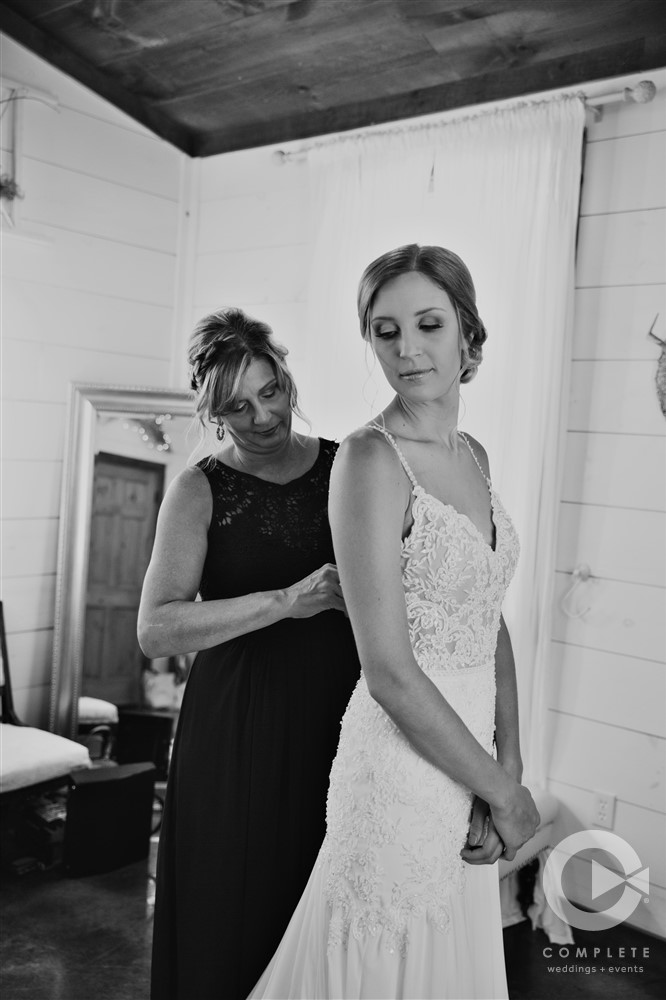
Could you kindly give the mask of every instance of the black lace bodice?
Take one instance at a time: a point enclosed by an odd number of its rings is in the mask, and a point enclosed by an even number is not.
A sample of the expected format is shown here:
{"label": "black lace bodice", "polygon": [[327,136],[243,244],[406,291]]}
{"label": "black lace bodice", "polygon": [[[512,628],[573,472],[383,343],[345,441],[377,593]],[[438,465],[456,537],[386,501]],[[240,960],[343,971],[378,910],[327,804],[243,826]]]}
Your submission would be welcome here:
{"label": "black lace bodice", "polygon": [[208,479],[213,499],[213,511],[208,536],[208,550],[200,586],[203,600],[219,599],[289,586],[328,562],[335,562],[327,513],[330,471],[338,444],[321,438],[319,453],[312,467],[300,477],[285,484],[267,482],[247,473],[233,469],[211,458],[198,464]]}

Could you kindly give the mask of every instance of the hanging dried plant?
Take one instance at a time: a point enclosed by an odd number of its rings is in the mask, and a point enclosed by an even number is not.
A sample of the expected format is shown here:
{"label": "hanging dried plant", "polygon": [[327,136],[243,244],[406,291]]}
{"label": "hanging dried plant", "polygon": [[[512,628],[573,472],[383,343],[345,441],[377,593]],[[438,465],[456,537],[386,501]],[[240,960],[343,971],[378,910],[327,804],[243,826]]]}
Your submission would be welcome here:
{"label": "hanging dried plant", "polygon": [[656,323],[659,314],[658,313],[647,335],[663,347],[658,362],[655,377],[655,381],[657,392],[657,396],[662,413],[666,416],[666,342],[657,336],[652,332]]}
{"label": "hanging dried plant", "polygon": [[4,199],[11,202],[17,198],[23,198],[24,195],[15,180],[9,174],[4,174],[0,176],[0,199]]}

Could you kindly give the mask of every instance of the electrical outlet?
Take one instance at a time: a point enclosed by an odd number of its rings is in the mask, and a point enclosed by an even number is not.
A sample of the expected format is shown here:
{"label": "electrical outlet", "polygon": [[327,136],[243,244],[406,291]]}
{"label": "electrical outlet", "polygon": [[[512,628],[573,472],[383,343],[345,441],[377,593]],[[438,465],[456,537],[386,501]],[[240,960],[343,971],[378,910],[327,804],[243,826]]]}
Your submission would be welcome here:
{"label": "electrical outlet", "polygon": [[610,830],[613,829],[616,798],[614,795],[603,793],[595,793],[594,800],[592,821],[594,825]]}

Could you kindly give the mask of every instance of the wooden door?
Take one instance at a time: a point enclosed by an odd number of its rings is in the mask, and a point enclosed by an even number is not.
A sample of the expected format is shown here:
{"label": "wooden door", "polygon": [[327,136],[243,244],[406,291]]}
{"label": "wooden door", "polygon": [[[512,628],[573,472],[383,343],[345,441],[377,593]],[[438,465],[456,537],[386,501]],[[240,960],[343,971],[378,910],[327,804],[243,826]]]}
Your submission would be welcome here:
{"label": "wooden door", "polygon": [[118,704],[138,703],[141,699],[141,672],[146,662],[137,641],[137,616],[142,584],[151,554],[158,509],[163,493],[164,469],[162,465],[101,453],[95,459],[93,501],[85,630],[82,693]]}

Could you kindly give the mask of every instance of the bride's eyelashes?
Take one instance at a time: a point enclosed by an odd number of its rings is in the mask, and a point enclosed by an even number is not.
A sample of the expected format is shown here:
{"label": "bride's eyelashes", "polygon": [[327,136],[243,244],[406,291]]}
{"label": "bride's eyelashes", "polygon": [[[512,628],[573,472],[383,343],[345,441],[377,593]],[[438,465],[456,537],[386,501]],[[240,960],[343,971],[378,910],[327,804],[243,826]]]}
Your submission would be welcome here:
{"label": "bride's eyelashes", "polygon": [[[395,328],[385,329],[380,328],[373,330],[373,335],[378,339],[390,339],[400,334],[400,330]],[[443,328],[444,323],[434,322],[433,322],[419,324],[419,330],[423,332],[434,332]]]}

